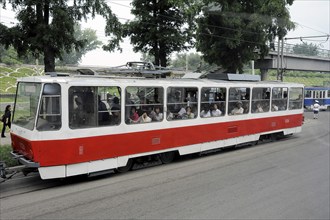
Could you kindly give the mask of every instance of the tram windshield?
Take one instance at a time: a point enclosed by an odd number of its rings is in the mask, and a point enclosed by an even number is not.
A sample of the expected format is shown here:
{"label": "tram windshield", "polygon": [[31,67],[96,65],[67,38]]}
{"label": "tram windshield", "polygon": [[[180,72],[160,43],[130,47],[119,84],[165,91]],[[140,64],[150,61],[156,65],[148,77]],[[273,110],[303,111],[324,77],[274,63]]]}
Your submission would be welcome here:
{"label": "tram windshield", "polygon": [[23,127],[30,130],[33,130],[36,118],[38,104],[39,102],[41,88],[41,84],[39,83],[31,83],[21,82],[18,84],[13,116],[13,124]]}

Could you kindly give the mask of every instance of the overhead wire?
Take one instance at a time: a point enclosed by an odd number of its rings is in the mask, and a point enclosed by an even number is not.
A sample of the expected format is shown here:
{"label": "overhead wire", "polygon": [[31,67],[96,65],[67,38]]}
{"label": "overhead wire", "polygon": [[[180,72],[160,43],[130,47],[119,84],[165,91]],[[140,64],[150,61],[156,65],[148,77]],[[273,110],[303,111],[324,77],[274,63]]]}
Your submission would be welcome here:
{"label": "overhead wire", "polygon": [[[132,0],[121,0],[117,2],[116,0],[105,0],[105,2],[132,9],[132,7],[124,4],[118,3],[119,2],[127,1],[127,2]],[[206,27],[224,29],[224,30],[235,31],[235,32],[239,30],[233,28],[220,26],[214,25],[206,25]],[[211,36],[226,39],[235,40],[235,38],[228,37],[210,33],[200,33],[203,35]],[[1,23],[13,24],[17,23],[16,19],[6,16],[0,15],[0,17],[6,18],[12,21],[7,22],[9,21],[4,22],[2,20]],[[105,36],[104,36],[103,32],[99,30],[96,30],[97,34],[97,36],[103,39],[107,40],[109,39]],[[255,34],[260,34],[257,32],[250,31],[244,30],[240,30],[240,31],[244,33]],[[303,25],[298,23],[298,25],[303,26],[312,30],[317,31],[321,33],[325,33],[324,32],[316,30],[316,29]],[[178,20],[179,19],[168,16],[159,14],[159,16],[176,20]],[[131,19],[126,18],[122,17],[116,17],[120,20],[130,21]],[[252,41],[240,40],[243,42],[256,44],[260,43]],[[144,22],[140,22],[147,25],[155,25],[154,23]]]}

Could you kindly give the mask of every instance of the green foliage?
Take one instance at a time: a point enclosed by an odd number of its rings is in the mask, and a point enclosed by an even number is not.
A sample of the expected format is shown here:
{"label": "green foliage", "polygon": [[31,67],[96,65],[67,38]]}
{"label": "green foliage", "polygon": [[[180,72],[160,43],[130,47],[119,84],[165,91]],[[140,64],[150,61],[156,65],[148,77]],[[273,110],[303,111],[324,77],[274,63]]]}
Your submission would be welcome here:
{"label": "green foliage", "polygon": [[85,42],[84,43],[84,45],[79,49],[72,47],[70,52],[64,51],[62,51],[61,59],[56,63],[60,65],[73,64],[78,64],[81,60],[81,59],[86,53],[95,49],[102,45],[102,42],[97,39],[96,31],[88,28],[83,30],[82,30],[80,25],[76,23],[74,30],[74,35],[77,40]]}
{"label": "green foliage", "polygon": [[202,52],[205,61],[216,64],[221,66],[229,72],[236,72],[237,69],[241,74],[244,65],[251,60],[255,59],[259,56],[264,57],[268,52],[268,48],[267,43],[273,41],[277,35],[282,39],[291,28],[295,27],[290,20],[288,9],[285,6],[291,5],[293,1],[274,0],[270,1],[246,0],[241,1],[233,0],[204,0],[205,6],[202,11],[203,12],[197,21],[198,25],[196,37],[196,46],[198,51]]}
{"label": "green foliage", "polygon": [[77,39],[74,37],[74,26],[77,21],[86,20],[88,15],[94,18],[96,14],[100,14],[107,19],[107,25],[106,27],[108,35],[114,33],[107,49],[112,51],[115,47],[119,47],[119,42],[121,38],[121,25],[104,0],[93,0],[71,1],[67,0],[63,1],[51,0],[45,1],[41,0],[29,1],[15,1],[5,0],[0,2],[6,7],[6,3],[10,3],[14,11],[16,11],[19,24],[11,28],[0,25],[1,34],[0,35],[0,42],[6,46],[12,45],[17,51],[19,56],[23,55],[30,52],[36,57],[44,56],[45,73],[55,71],[55,58],[60,58],[63,51],[69,52],[73,49],[81,49],[84,45],[86,41]]}
{"label": "green foliage", "polygon": [[171,61],[171,66],[175,68],[182,69],[186,69],[186,63],[188,60],[188,70],[200,72],[201,71],[210,70],[212,67],[215,68],[215,65],[213,65],[213,66],[205,62],[199,54],[195,53],[191,53],[189,54],[185,53],[183,54],[176,54],[176,58],[172,60]]}
{"label": "green foliage", "polygon": [[18,161],[12,158],[12,155],[11,157],[10,153],[12,150],[11,146],[9,145],[1,145],[0,148],[0,161],[6,162],[5,163],[7,167],[10,167],[19,165]]}
{"label": "green foliage", "polygon": [[318,46],[315,44],[311,43],[309,44],[305,42],[301,43],[303,44],[298,44],[294,45],[293,50],[294,53],[297,54],[305,55],[310,56],[317,56],[319,52],[318,50]]}
{"label": "green foliage", "polygon": [[[283,74],[283,81],[286,82],[292,82],[301,83],[305,85],[306,86],[325,86],[329,81],[330,83],[330,74],[328,73],[313,72],[293,71],[288,71]],[[276,70],[272,70],[268,72],[268,75],[267,80],[277,80],[277,72]]]}
{"label": "green foliage", "polygon": [[160,1],[138,0],[133,0],[131,13],[135,15],[135,20],[125,23],[123,35],[124,37],[129,36],[132,44],[134,45],[133,50],[136,52],[148,53],[155,58],[154,62],[156,65],[166,67],[168,64],[169,57],[173,51],[178,51],[177,52],[188,49],[192,42],[193,24],[192,20],[194,11],[185,9],[190,7],[193,0],[185,1],[181,0],[177,1],[165,0]]}
{"label": "green foliage", "polygon": [[8,65],[22,64],[21,63],[21,62],[18,58],[17,52],[15,51],[13,47],[9,47],[7,50],[3,45],[0,45],[0,63],[4,63]]}

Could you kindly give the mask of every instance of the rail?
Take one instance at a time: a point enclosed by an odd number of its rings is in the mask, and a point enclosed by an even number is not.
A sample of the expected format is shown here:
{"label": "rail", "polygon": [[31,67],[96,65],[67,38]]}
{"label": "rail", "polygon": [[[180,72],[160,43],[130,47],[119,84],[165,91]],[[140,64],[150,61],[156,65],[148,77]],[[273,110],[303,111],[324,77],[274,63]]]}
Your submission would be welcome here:
{"label": "rail", "polygon": [[[296,44],[290,44],[284,43],[283,50],[283,54],[287,54],[302,55],[310,57],[323,58],[330,58],[330,50],[322,49],[323,48],[318,48],[314,51],[309,51],[309,52],[313,52],[313,54],[299,53],[298,52],[294,50],[294,46],[295,48]],[[270,49],[271,48],[270,52],[278,52],[278,43],[274,43],[274,45],[273,46],[269,45]],[[306,52],[308,52],[308,48],[307,50],[306,48]],[[280,47],[281,49],[281,44]]]}

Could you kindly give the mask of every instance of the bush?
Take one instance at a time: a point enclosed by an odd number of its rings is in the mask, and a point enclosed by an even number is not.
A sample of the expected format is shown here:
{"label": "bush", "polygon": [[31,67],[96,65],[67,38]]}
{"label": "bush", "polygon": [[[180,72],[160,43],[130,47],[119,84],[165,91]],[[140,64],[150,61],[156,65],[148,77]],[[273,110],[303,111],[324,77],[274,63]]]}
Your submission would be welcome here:
{"label": "bush", "polygon": [[12,155],[11,157],[10,153],[12,150],[11,146],[9,145],[3,145],[1,146],[0,147],[0,161],[6,162],[5,163],[7,167],[10,167],[19,165],[18,161],[12,158]]}

